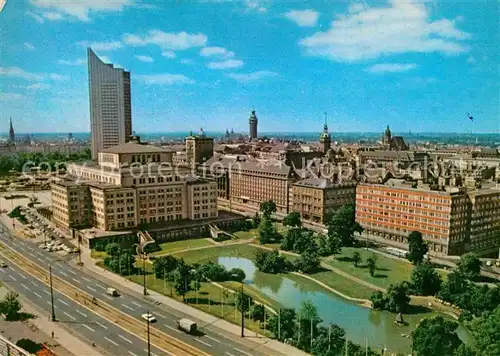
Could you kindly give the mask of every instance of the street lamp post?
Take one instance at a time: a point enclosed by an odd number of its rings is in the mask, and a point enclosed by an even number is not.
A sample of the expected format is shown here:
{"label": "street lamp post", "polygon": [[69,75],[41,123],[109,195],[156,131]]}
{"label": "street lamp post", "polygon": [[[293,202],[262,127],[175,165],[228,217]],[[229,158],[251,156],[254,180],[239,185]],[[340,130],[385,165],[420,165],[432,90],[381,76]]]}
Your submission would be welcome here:
{"label": "street lamp post", "polygon": [[49,278],[50,288],[51,306],[51,319],[54,323],[56,320],[54,304],[53,290],[52,279],[52,273],[51,266],[49,266]]}
{"label": "street lamp post", "polygon": [[150,334],[150,329],[149,312],[149,308],[147,311],[148,318],[147,319],[147,343],[148,349],[147,347],[148,356],[152,355],[151,354]]}
{"label": "street lamp post", "polygon": [[241,337],[244,337],[244,303],[245,299],[244,296],[243,281],[241,281]]}
{"label": "street lamp post", "polygon": [[136,253],[142,257],[143,265],[143,295],[146,296],[147,296],[146,280],[146,276],[145,263],[146,255],[144,252],[144,248],[141,244],[137,244],[136,251]]}

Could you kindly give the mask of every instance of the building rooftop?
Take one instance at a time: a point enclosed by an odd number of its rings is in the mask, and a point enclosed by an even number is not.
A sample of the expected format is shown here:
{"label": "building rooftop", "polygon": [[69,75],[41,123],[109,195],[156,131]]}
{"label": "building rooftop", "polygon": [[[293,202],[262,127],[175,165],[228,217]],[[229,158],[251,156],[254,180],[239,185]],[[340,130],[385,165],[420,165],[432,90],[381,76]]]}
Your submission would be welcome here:
{"label": "building rooftop", "polygon": [[333,182],[325,178],[308,178],[310,179],[305,179],[294,183],[294,185],[306,187],[310,187],[322,189],[326,189],[345,186],[352,186],[356,185],[356,182],[354,181],[337,182]]}
{"label": "building rooftop", "polygon": [[129,142],[111,147],[100,151],[102,153],[126,154],[145,153],[162,153],[173,152],[169,150],[155,146],[146,144],[139,143],[136,141],[129,141]]}

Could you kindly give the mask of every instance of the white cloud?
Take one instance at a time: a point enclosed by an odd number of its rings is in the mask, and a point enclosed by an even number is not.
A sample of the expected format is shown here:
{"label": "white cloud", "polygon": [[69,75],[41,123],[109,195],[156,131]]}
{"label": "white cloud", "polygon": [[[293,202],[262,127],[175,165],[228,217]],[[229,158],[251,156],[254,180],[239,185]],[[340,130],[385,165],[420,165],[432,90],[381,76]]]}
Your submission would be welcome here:
{"label": "white cloud", "polygon": [[144,55],[135,55],[135,57],[139,60],[143,62],[150,63],[154,62],[154,59],[152,57]]}
{"label": "white cloud", "polygon": [[35,84],[27,85],[28,86],[21,85],[17,85],[16,87],[25,89],[30,90],[37,90],[48,89],[52,86],[50,84],[42,83],[33,83]]}
{"label": "white cloud", "polygon": [[316,11],[311,9],[305,10],[293,10],[288,12],[284,14],[285,17],[294,22],[298,25],[302,27],[312,27],[316,26],[320,14]]}
{"label": "white cloud", "polygon": [[348,14],[339,16],[333,21],[329,30],[325,32],[317,32],[311,36],[300,40],[299,44],[305,48],[307,54],[321,57],[325,57],[335,61],[346,62],[377,58],[381,56],[409,52],[425,53],[436,52],[452,55],[468,51],[468,47],[460,41],[470,38],[469,34],[460,30],[455,27],[455,20],[441,19],[433,22],[430,18],[430,13],[424,3],[420,3],[396,0],[389,0],[390,7],[365,8],[357,4],[352,5]]}
{"label": "white cloud", "polygon": [[179,61],[181,62],[179,63],[186,65],[190,65],[194,63],[192,59],[183,59]]}
{"label": "white cloud", "polygon": [[267,5],[265,1],[257,0],[245,0],[245,2],[244,3],[247,9],[247,11],[253,11],[261,13],[266,13],[268,10]]}
{"label": "white cloud", "polygon": [[78,44],[79,45],[83,47],[89,47],[96,51],[110,51],[118,49],[123,47],[122,43],[118,41],[101,42],[83,41],[79,41]]}
{"label": "white cloud", "polygon": [[278,73],[269,71],[255,71],[257,72],[245,73],[230,73],[226,75],[231,78],[244,83],[256,81],[267,78],[278,76]]}
{"label": "white cloud", "polygon": [[176,58],[176,56],[175,52],[171,51],[164,51],[160,54],[164,57],[171,59]]}
{"label": "white cloud", "polygon": [[17,93],[8,93],[0,92],[0,101],[11,101],[24,99],[25,97],[24,95]]}
{"label": "white cloud", "polygon": [[6,76],[19,78],[27,80],[35,81],[42,80],[43,76],[42,75],[33,73],[27,72],[20,68],[16,67],[12,67],[8,68],[4,67],[0,67],[0,76]]}
{"label": "white cloud", "polygon": [[40,81],[46,79],[59,81],[68,80],[69,78],[68,76],[52,73],[47,73],[43,74],[37,73],[31,73],[24,70],[18,67],[0,67],[0,76],[5,76],[19,78],[26,80],[33,81]]}
{"label": "white cloud", "polygon": [[225,61],[219,62],[211,62],[207,64],[207,67],[211,69],[225,69],[238,68],[244,65],[244,61],[239,60],[230,59]]}
{"label": "white cloud", "polygon": [[476,59],[472,56],[469,56],[467,59],[467,63],[472,64],[476,63]]}
{"label": "white cloud", "polygon": [[87,63],[87,60],[82,58],[81,59],[71,60],[65,60],[61,59],[56,62],[59,64],[73,66],[78,66],[83,65]]}
{"label": "white cloud", "polygon": [[134,78],[139,80],[147,84],[165,85],[184,84],[193,84],[195,81],[182,74],[176,74],[165,73],[161,74],[141,75],[135,75]]}
{"label": "white cloud", "polygon": [[49,74],[48,77],[49,79],[57,81],[65,81],[69,80],[69,76],[63,75],[52,73],[53,74]]}
{"label": "white cloud", "polygon": [[385,73],[389,72],[394,73],[403,72],[417,68],[419,66],[416,64],[411,64],[389,63],[382,63],[380,64],[376,64],[370,67],[365,71],[367,71],[371,73]]}
{"label": "white cloud", "polygon": [[37,23],[43,23],[44,21],[43,17],[41,17],[41,16],[34,13],[30,11],[26,12],[26,16],[27,15],[31,17],[34,18]]}
{"label": "white cloud", "polygon": [[124,43],[134,46],[144,46],[149,44],[156,45],[165,50],[177,51],[178,50],[184,50],[195,47],[202,47],[206,45],[207,41],[207,36],[201,33],[191,34],[185,32],[173,33],[167,33],[160,30],[150,30],[147,34],[141,37],[141,36],[129,34],[124,34],[123,39]]}
{"label": "white cloud", "polygon": [[31,43],[27,42],[23,42],[25,43],[23,44],[25,49],[30,50],[34,50],[36,49],[35,46],[34,47]]}
{"label": "white cloud", "polygon": [[230,51],[229,52],[226,48],[220,47],[205,47],[200,51],[200,55],[204,57],[217,56],[215,57],[226,58],[230,58],[234,57],[234,52]]}
{"label": "white cloud", "polygon": [[123,10],[127,6],[133,5],[133,0],[117,0],[107,1],[85,0],[31,0],[31,3],[38,8],[47,9],[51,9],[57,12],[74,17],[81,21],[86,22],[90,21],[89,13],[106,12],[115,12]]}
{"label": "white cloud", "polygon": [[63,17],[60,13],[56,12],[43,12],[42,15],[44,18],[50,21],[55,21],[63,19]]}

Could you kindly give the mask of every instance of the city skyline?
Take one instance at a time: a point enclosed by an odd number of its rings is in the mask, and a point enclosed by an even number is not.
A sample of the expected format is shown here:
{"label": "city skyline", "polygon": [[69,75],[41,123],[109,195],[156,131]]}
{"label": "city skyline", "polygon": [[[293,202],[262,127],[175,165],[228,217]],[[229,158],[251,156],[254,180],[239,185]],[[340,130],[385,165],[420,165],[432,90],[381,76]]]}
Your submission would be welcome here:
{"label": "city skyline", "polygon": [[[248,119],[253,108],[259,119],[259,132],[321,132],[324,119],[323,112],[328,111],[330,132],[381,132],[388,123],[394,132],[481,132],[500,133],[500,123],[497,70],[499,39],[491,34],[498,33],[497,5],[492,1],[449,5],[445,2],[421,3],[392,1],[388,2],[337,3],[332,6],[264,1],[224,3],[166,4],[120,0],[109,4],[81,1],[78,6],[40,0],[8,2],[1,14],[3,23],[0,103],[3,121],[12,117],[16,132],[89,132],[90,128],[86,48],[91,46],[100,58],[131,71],[132,91],[132,128],[138,132],[179,132],[200,129],[222,132],[227,128],[248,133]],[[23,26],[13,26],[19,18],[23,19]]]}

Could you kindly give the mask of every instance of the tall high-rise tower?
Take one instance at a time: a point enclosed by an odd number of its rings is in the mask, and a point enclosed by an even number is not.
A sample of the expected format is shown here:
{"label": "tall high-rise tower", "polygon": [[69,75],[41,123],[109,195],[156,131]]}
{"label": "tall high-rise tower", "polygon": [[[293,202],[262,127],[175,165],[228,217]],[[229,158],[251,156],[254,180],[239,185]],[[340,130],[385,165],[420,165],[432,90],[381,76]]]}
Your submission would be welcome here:
{"label": "tall high-rise tower", "polygon": [[90,109],[92,158],[97,159],[98,152],[109,147],[127,142],[132,134],[131,101],[130,73],[120,68],[116,68],[111,64],[106,64],[100,60],[90,47],[88,50],[88,58]]}
{"label": "tall high-rise tower", "polygon": [[252,110],[251,115],[249,119],[249,138],[252,139],[256,139],[257,137],[257,132],[258,120],[256,116],[255,110]]}
{"label": "tall high-rise tower", "polygon": [[9,135],[9,142],[13,143],[15,140],[15,134],[12,122],[12,118],[10,118],[10,122]]}
{"label": "tall high-rise tower", "polygon": [[327,114],[325,111],[325,121],[323,131],[321,135],[320,136],[320,146],[323,153],[324,154],[328,153],[327,152],[331,147],[331,136],[328,129],[327,120]]}

